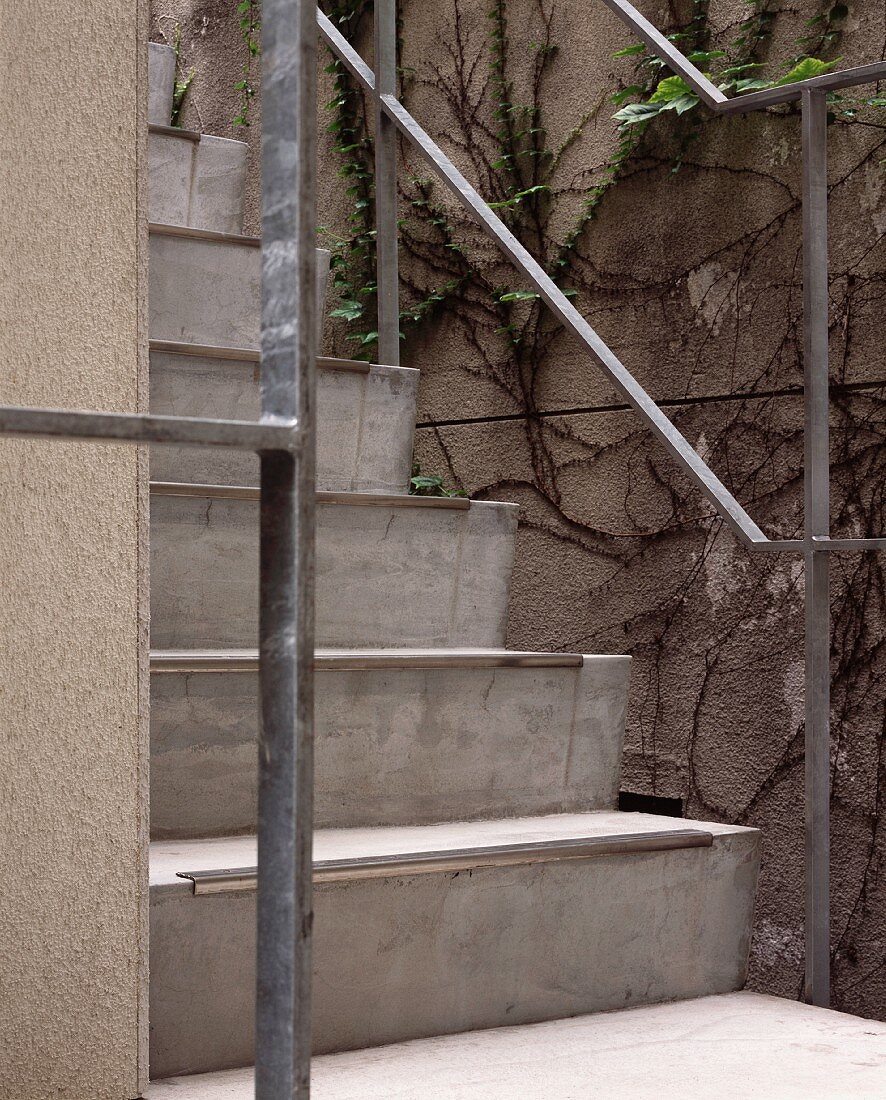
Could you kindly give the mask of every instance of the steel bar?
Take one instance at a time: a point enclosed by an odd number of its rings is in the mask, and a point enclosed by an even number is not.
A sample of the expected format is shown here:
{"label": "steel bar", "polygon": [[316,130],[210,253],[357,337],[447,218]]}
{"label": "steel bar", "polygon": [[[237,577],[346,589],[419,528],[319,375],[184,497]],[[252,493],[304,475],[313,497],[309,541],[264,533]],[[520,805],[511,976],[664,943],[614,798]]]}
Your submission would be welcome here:
{"label": "steel bar", "polygon": [[814,551],[812,539],[829,534],[828,256],[827,229],[827,114],[826,91],[806,90],[802,93],[804,360],[805,430],[805,464],[804,483],[806,530],[809,545],[804,557],[805,581],[805,771],[806,823],[805,1000],[826,1008],[830,1000],[829,889],[829,723],[830,667],[829,556]]}
{"label": "steel bar", "polygon": [[375,113],[375,191],[378,354],[380,364],[399,365],[399,289],[398,266],[397,171],[397,131],[378,99],[379,94],[396,95],[397,0],[374,0],[374,29],[376,80]]}
{"label": "steel bar", "polygon": [[303,446],[298,457],[276,451],[261,454],[259,651],[261,716],[258,751],[259,763],[256,1041],[255,1100],[307,1100],[310,1088],[313,760],[313,617],[315,466],[314,407],[316,336],[315,260],[316,118],[316,32],[313,0],[263,0],[263,49],[261,395],[262,419],[298,418],[303,426]]}
{"label": "steel bar", "polygon": [[342,62],[351,74],[371,93],[375,93],[375,75],[360,55],[341,34],[319,7],[316,10],[317,26],[325,43]]}
{"label": "steel bar", "polygon": [[254,451],[269,449],[294,452],[298,450],[300,437],[298,423],[294,417],[281,418],[274,422],[260,422],[117,413],[8,406],[0,406],[0,434],[39,438],[66,438],[101,442],[164,443],[199,446],[215,446]]}
{"label": "steel bar", "polygon": [[848,552],[881,551],[886,550],[886,538],[865,538],[833,539],[822,536],[812,536],[813,551],[844,551]]}
{"label": "steel bar", "polygon": [[794,539],[786,540],[776,540],[768,539],[764,542],[760,543],[756,543],[748,548],[754,552],[773,553],[805,553],[807,546],[805,540]]}
{"label": "steel bar", "polygon": [[[481,847],[396,853],[387,855],[320,860],[313,863],[314,882],[359,881],[372,879],[444,873],[483,868],[518,866],[664,851],[712,847],[713,834],[697,828],[605,836],[577,837],[551,841],[531,841]],[[245,867],[175,872],[177,877],[192,881],[194,895],[248,891],[256,888],[256,868]]]}
{"label": "steel bar", "polygon": [[625,0],[603,0],[604,4],[619,18],[670,68],[694,89],[704,103],[715,109],[727,101],[727,97],[671,42],[635,8]]}
{"label": "steel bar", "polygon": [[[326,650],[317,649],[314,658],[314,670],[368,670],[391,669],[518,668],[548,668],[583,667],[582,654],[545,653],[493,650]],[[150,652],[150,671],[155,674],[190,672],[255,672],[258,668],[258,652],[254,650],[225,650],[183,651],[160,650]]]}
{"label": "steel bar", "polygon": [[781,104],[799,101],[807,91],[834,91],[842,88],[865,85],[886,79],[886,60],[839,71],[778,87],[764,89],[724,101],[715,108],[718,113],[734,114],[763,109]]}

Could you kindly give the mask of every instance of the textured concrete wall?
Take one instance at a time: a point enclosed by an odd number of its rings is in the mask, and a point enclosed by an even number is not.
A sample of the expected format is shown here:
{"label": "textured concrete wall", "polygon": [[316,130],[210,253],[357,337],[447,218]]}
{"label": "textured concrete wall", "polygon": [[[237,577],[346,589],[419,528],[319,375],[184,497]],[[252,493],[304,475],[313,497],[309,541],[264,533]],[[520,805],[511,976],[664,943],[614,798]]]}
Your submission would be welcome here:
{"label": "textured concrete wall", "polygon": [[[803,842],[802,795],[802,573],[789,561],[752,559],[736,546],[579,350],[526,306],[504,310],[495,294],[520,285],[435,186],[429,194],[452,229],[418,218],[413,177],[431,175],[414,153],[404,151],[401,262],[407,302],[461,278],[461,292],[419,326],[406,325],[404,363],[422,369],[416,451],[425,469],[481,498],[518,501],[522,507],[509,640],[512,645],[634,655],[623,787],[683,799],[688,815],[762,826],[764,858],[752,960],[754,986],[795,997],[802,976]],[[799,117],[782,110],[753,118],[662,120],[654,124],[580,235],[568,269],[582,310],[771,534],[797,532],[802,454],[799,253]],[[886,882],[884,878],[883,627],[886,587],[881,561],[874,556],[835,564],[833,801],[835,1005],[886,1017]],[[834,529],[854,535],[886,531],[882,506],[884,361],[881,317],[886,278],[886,186],[883,111],[852,127],[839,120],[830,128]],[[537,215],[521,222],[527,246],[551,261],[617,147],[610,93],[634,80],[633,63],[611,57],[631,36],[601,5],[584,0],[507,0],[507,71],[515,104],[540,103],[548,146],[556,151],[586,117],[583,134],[564,149]],[[498,163],[490,13],[501,0],[401,0],[403,95],[409,106],[488,199],[507,199],[507,174]],[[183,69],[195,71],[184,122],[230,135],[245,52],[235,20],[224,0],[153,0],[153,36],[171,41],[180,27]],[[781,75],[820,8],[809,0],[793,10],[726,0],[710,5],[713,42],[734,54],[739,24],[758,8],[778,11],[754,57],[766,74]],[[883,9],[867,0],[850,0],[838,42],[808,46],[849,66],[878,59],[886,38]],[[354,233],[353,206],[337,173],[345,162],[324,132],[333,115],[321,108],[321,222],[343,238]],[[644,2],[643,11],[665,28],[689,8]],[[345,328],[327,327],[327,353],[353,353]],[[532,75],[548,27],[556,52],[539,82]],[[256,151],[252,151],[251,227],[257,228]],[[516,346],[501,329],[511,322],[523,336]],[[369,57],[365,16],[356,35]],[[323,76],[320,102],[331,99],[331,80]],[[467,262],[447,246],[463,245]]]}
{"label": "textured concrete wall", "polygon": [[[139,1095],[145,1035],[146,923],[143,659],[146,611],[142,510],[145,498],[145,463],[136,449],[67,443],[2,440],[0,444],[0,920],[0,1095],[6,1100],[57,1098],[118,1100]],[[145,7],[128,0],[89,5],[39,0],[2,4],[2,126],[0,130],[0,328],[0,402],[134,411],[143,404],[143,181],[138,178],[146,136]]]}

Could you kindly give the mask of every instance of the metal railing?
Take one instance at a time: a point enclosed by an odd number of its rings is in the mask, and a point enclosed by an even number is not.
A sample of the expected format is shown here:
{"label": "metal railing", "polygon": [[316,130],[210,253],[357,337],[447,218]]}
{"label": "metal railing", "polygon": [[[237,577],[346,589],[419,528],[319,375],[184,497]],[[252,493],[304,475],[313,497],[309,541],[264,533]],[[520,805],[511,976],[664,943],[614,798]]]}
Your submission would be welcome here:
{"label": "metal railing", "polygon": [[612,384],[713,506],[742,544],[754,552],[791,552],[803,555],[805,572],[805,793],[806,810],[805,999],[825,1007],[830,1002],[829,826],[830,593],[828,552],[886,550],[886,538],[831,539],[829,532],[829,459],[827,177],[827,92],[886,79],[886,61],[729,98],[626,0],[602,0],[716,114],[737,114],[800,101],[802,117],[802,183],[805,453],[804,474],[804,538],[788,540],[770,540],[565,295],[397,98],[392,77],[396,47],[396,0],[375,0],[375,53],[379,70],[375,74],[319,8],[316,19],[324,41],[373,99],[380,137],[375,148],[378,251],[378,326],[380,348],[392,351],[399,342],[399,308],[396,296],[396,243],[389,238],[396,232],[396,150],[390,138],[390,126],[399,130],[566,328],[587,350]]}
{"label": "metal railing", "polygon": [[770,541],[597,334],[395,97],[395,0],[376,0],[377,77],[310,0],[263,0],[261,417],[257,422],[0,406],[0,435],[228,447],[256,451],[261,456],[259,660],[261,685],[261,729],[259,742],[258,917],[255,1096],[260,1100],[309,1096],[312,887],[313,683],[315,272],[315,186],[316,20],[324,40],[373,97],[377,116],[377,188],[379,343],[383,362],[398,359],[395,128],[411,142],[573,335],[749,549],[802,552],[807,566],[807,662],[806,743],[807,780],[807,996],[818,1005],[828,1001],[828,550],[886,549],[886,539],[830,540],[828,530],[827,339],[825,92],[886,77],[885,63],[729,100],[624,0],[603,0],[717,112],[744,111],[801,99],[803,114],[803,176],[806,442],[806,532],[803,540]]}

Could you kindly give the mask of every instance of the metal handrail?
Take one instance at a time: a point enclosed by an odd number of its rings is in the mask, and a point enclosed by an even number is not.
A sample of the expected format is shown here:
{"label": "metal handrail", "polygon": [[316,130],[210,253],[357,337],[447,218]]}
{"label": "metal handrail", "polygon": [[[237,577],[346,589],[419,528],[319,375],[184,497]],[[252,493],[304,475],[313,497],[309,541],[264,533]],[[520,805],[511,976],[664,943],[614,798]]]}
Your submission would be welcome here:
{"label": "metal handrail", "polygon": [[[742,506],[544,270],[398,99],[390,81],[395,47],[396,0],[375,0],[376,55],[384,61],[385,77],[377,83],[372,69],[318,8],[317,23],[323,40],[374,100],[377,119],[388,119],[414,146],[454,196],[531,285],[561,323],[585,346],[606,376],[749,550],[803,553],[805,570],[805,620],[806,709],[805,713],[806,809],[805,999],[824,1006],[830,1002],[829,821],[830,778],[829,771],[830,630],[828,551],[886,550],[886,538],[831,539],[829,533],[828,335],[827,324],[827,165],[826,154],[827,92],[886,79],[886,62],[878,62],[729,99],[627,0],[602,0],[716,114],[736,114],[799,101],[802,108],[805,464],[804,475],[804,539],[770,540]],[[375,149],[380,345],[390,349],[399,342],[399,306],[392,292],[391,254],[396,255],[396,176],[395,153],[387,136]]]}
{"label": "metal handrail", "polygon": [[806,91],[831,91],[841,88],[876,82],[886,78],[886,61],[872,63],[730,98],[721,91],[667,38],[634,7],[626,0],[601,0],[604,4],[636,34],[673,72],[681,77],[696,93],[703,102],[716,113],[725,114],[741,113],[799,101]]}

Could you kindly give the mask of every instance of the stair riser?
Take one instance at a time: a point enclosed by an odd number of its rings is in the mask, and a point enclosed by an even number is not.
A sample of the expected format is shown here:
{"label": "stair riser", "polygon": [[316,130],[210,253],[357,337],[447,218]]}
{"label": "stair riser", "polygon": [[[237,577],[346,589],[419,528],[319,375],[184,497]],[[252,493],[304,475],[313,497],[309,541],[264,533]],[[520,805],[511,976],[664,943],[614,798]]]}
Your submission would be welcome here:
{"label": "stair riser", "polygon": [[[319,504],[317,508],[316,645],[335,647],[503,646],[506,627],[508,596],[518,510],[511,505],[479,503],[465,509]],[[253,648],[257,643],[258,574],[258,501],[160,496],[153,494],[151,506],[152,645],[158,649]]]}
{"label": "stair riser", "polygon": [[169,126],[171,119],[176,64],[175,51],[170,47],[157,43],[149,43],[148,62],[148,123],[154,125]]}
{"label": "stair riser", "polygon": [[[367,373],[325,369],[317,371],[317,485],[322,490],[391,493],[406,493],[410,476],[418,374],[415,370],[375,366]],[[160,414],[253,420],[260,416],[259,364],[156,352],[151,353],[151,410]],[[155,446],[150,454],[153,480],[211,484],[258,485],[258,458],[253,454],[235,451]]]}
{"label": "stair riser", "polygon": [[[152,339],[259,350],[260,342],[261,251],[249,242],[205,240],[192,237],[152,233],[150,239],[149,284],[149,332]],[[329,252],[317,249],[317,288],[318,334],[322,327]]]}
{"label": "stair riser", "polygon": [[239,234],[242,230],[246,172],[247,147],[244,143],[218,137],[204,136],[198,141],[175,135],[152,132],[149,136],[149,221],[219,232]]}
{"label": "stair riser", "polygon": [[[622,657],[586,657],[583,667],[349,671],[319,670],[316,677],[316,747],[315,824],[319,827],[411,824],[615,808],[630,660]],[[152,834],[157,838],[179,838],[255,832],[258,678],[256,673],[155,673],[152,678],[151,779]]]}
{"label": "stair riser", "polygon": [[[471,1029],[516,1024],[738,989],[744,984],[759,855],[757,833],[718,834],[712,848],[607,857],[590,860],[317,885],[314,894],[314,1047],[321,1053]],[[186,886],[154,890],[151,908],[151,1073],[160,1076],[245,1065],[253,1060],[253,1016],[255,899],[253,893],[193,897]]]}

